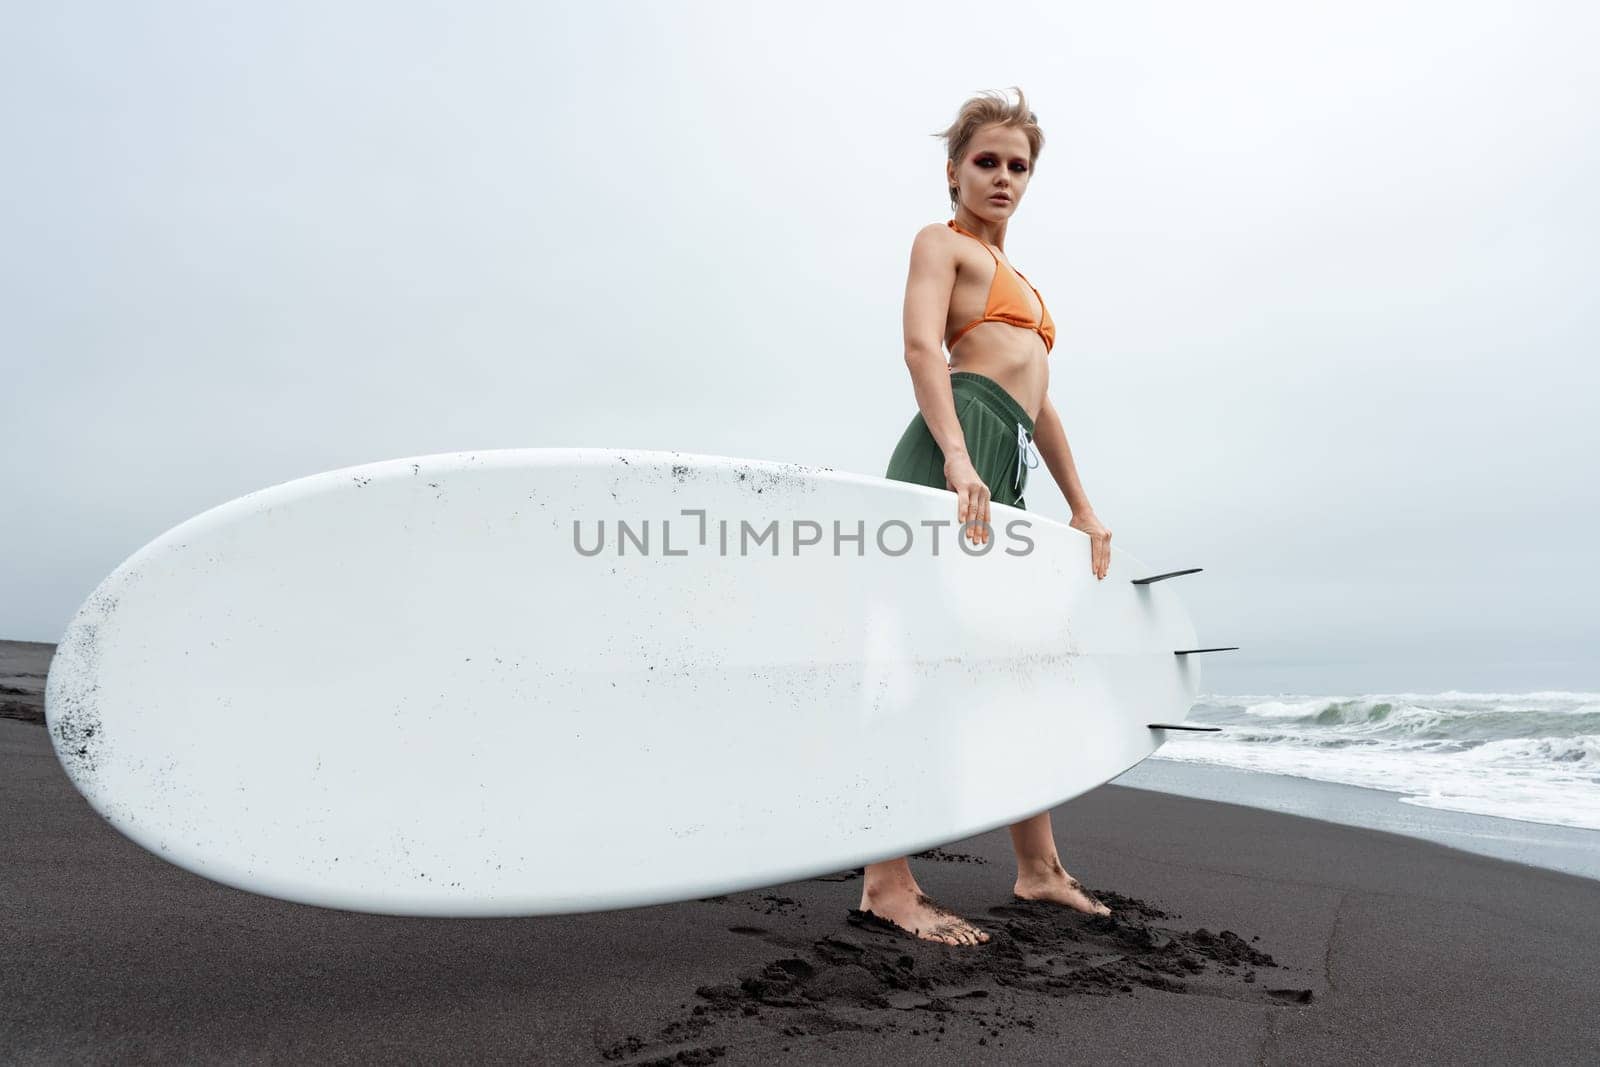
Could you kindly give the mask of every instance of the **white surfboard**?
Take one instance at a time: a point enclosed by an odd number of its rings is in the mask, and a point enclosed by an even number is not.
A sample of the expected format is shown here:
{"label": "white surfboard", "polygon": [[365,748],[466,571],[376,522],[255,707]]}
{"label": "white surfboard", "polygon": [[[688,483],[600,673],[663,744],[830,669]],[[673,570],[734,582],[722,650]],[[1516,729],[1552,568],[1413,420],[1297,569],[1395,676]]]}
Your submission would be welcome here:
{"label": "white surfboard", "polygon": [[826,469],[665,452],[527,449],[415,457],[327,472],[248,494],[185,521],[132,555],[86,599],[58,646],[46,685],[46,718],[58,758],[93,808],[135,842],[192,873],[290,901],[390,915],[519,916],[648,905],[777,884],[928,848],[1018,820],[1084,792],[1147,757],[1193,704],[1199,681],[1195,634],[1171,583],[1133,584],[1152,572],[1118,549],[1103,582],[1091,575],[1089,539],[1057,520],[995,505],[993,538],[981,554],[956,536],[953,493]]}

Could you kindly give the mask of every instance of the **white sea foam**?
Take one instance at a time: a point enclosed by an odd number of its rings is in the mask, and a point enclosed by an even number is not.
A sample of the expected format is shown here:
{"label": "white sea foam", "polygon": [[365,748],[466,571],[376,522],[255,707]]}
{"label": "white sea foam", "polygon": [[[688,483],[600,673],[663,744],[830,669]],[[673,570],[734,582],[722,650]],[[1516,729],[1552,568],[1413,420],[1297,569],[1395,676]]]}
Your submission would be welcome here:
{"label": "white sea foam", "polygon": [[1431,694],[1404,693],[1337,696],[1286,695],[1206,696],[1192,711],[1189,721],[1222,726],[1222,734],[1195,734],[1168,741],[1156,758],[1218,765],[1348,784],[1398,793],[1406,803],[1536,822],[1600,829],[1600,694],[1557,691],[1516,694],[1450,692]]}

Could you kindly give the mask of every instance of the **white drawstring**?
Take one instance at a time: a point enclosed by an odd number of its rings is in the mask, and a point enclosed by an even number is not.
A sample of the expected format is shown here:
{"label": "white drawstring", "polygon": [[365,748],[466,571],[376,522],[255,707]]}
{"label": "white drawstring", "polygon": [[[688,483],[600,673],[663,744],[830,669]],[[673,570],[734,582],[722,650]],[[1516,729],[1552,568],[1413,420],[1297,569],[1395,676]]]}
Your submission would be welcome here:
{"label": "white drawstring", "polygon": [[[1037,452],[1033,449],[1031,439],[1023,425],[1019,421],[1017,428],[1018,459],[1016,476],[1014,482],[1014,490],[1020,493],[1022,484],[1024,469],[1036,468],[1039,464],[1039,458]],[[1032,462],[1027,461],[1031,455]]]}

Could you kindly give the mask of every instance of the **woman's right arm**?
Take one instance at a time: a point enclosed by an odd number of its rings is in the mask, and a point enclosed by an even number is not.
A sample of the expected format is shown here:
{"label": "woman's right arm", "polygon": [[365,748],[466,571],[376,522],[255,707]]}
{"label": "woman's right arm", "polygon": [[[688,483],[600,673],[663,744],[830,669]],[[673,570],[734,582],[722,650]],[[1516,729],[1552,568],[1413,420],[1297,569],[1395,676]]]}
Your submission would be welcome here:
{"label": "woman's right arm", "polygon": [[946,227],[931,223],[919,231],[913,243],[904,304],[905,358],[913,383],[917,403],[932,436],[945,457],[945,474],[948,487],[957,494],[958,521],[978,523],[968,530],[972,544],[983,543],[990,518],[990,493],[972,464],[956,413],[942,339],[956,276],[956,261],[946,241]]}

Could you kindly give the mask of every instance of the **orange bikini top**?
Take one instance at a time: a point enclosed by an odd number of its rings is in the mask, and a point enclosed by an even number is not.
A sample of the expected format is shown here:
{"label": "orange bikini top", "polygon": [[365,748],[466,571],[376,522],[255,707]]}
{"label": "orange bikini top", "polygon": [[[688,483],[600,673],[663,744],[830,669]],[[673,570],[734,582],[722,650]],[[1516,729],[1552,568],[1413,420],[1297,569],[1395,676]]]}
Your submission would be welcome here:
{"label": "orange bikini top", "polygon": [[1055,327],[1041,295],[1020,273],[1007,265],[1009,273],[1028,285],[1039,302],[1042,319],[1036,322],[1031,316],[1021,286],[1014,281],[1002,281],[1001,261],[987,242],[961,227],[953,219],[946,222],[951,228],[980,242],[995,260],[996,267],[987,296],[984,314],[961,328],[947,346],[951,348],[969,331],[983,322],[996,321],[1035,330],[1044,341],[1048,352],[1054,347]]}

